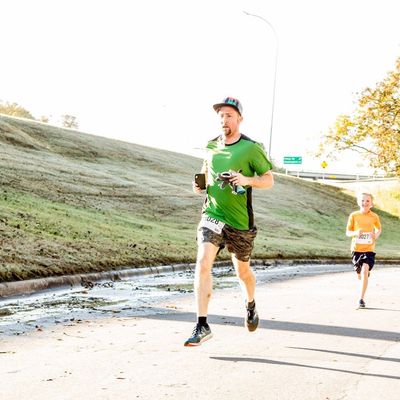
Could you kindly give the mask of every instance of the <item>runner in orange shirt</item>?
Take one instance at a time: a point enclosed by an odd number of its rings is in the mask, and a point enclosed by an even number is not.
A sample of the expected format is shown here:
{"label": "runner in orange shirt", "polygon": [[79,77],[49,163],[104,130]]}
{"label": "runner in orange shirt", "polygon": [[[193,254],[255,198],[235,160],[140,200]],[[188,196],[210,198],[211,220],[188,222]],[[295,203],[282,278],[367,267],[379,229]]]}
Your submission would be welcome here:
{"label": "runner in orange shirt", "polygon": [[379,216],[370,210],[373,206],[373,196],[369,193],[361,193],[357,198],[357,203],[360,207],[359,211],[352,212],[349,216],[347,224],[346,236],[352,237],[351,247],[352,255],[352,262],[361,282],[361,294],[359,302],[359,308],[365,308],[365,303],[364,299],[368,284],[368,279],[375,262],[375,244],[382,231]]}

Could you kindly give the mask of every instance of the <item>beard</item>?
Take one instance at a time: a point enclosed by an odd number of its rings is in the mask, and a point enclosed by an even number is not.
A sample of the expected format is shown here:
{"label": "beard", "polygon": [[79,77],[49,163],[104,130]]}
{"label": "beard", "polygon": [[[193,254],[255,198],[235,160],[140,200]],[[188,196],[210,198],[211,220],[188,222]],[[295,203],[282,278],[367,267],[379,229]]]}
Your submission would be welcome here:
{"label": "beard", "polygon": [[225,136],[229,136],[233,133],[232,132],[231,128],[227,127],[223,127],[222,129],[223,131]]}

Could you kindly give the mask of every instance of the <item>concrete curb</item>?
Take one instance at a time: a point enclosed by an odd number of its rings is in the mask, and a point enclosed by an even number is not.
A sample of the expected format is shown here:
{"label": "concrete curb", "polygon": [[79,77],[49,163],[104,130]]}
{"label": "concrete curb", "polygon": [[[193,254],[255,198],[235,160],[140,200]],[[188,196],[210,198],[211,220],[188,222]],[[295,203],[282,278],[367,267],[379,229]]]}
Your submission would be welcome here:
{"label": "concrete curb", "polygon": [[[42,291],[57,288],[80,286],[87,287],[93,285],[93,282],[126,280],[135,277],[183,271],[194,271],[195,267],[195,263],[180,264],[123,269],[115,271],[59,276],[0,283],[0,299],[15,296],[28,295]],[[275,259],[261,260],[256,259],[251,261],[251,266],[263,266],[267,268],[271,266],[284,265],[327,264],[339,264],[349,262],[348,260],[316,259],[303,259],[287,260],[283,259],[277,260]],[[218,261],[213,264],[217,267],[231,266],[232,264],[230,260],[226,261]],[[376,260],[381,264],[400,264],[400,260]]]}
{"label": "concrete curb", "polygon": [[[183,271],[193,271],[195,267],[194,263],[190,264],[182,264],[159,266],[155,266],[140,268],[133,268],[114,271],[107,271],[103,272],[60,276],[9,282],[0,283],[0,298],[5,298],[13,296],[28,295],[41,291],[57,288],[68,287],[81,286],[85,287],[93,285],[93,282],[106,281],[116,281],[129,279],[133,277]],[[226,266],[230,263],[221,262]]]}

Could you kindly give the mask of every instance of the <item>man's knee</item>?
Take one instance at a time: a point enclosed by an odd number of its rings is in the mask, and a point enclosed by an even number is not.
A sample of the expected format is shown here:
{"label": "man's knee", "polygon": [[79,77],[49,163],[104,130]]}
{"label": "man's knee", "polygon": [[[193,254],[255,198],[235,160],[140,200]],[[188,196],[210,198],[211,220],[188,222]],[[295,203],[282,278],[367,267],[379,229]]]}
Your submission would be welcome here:
{"label": "man's knee", "polygon": [[211,273],[212,265],[213,264],[210,258],[208,257],[200,257],[202,258],[198,258],[196,265],[196,275],[205,276],[203,275],[208,275]]}
{"label": "man's knee", "polygon": [[197,257],[196,268],[197,272],[202,274],[210,272],[217,253],[218,248],[210,243],[204,243],[199,246]]}
{"label": "man's knee", "polygon": [[235,264],[237,276],[242,280],[246,280],[253,277],[254,275],[252,270],[250,266],[250,261],[245,262],[243,261],[236,260]]}
{"label": "man's knee", "polygon": [[253,272],[250,270],[240,270],[239,272],[238,270],[238,275],[239,279],[243,281],[247,281],[251,279],[251,280],[255,279]]}

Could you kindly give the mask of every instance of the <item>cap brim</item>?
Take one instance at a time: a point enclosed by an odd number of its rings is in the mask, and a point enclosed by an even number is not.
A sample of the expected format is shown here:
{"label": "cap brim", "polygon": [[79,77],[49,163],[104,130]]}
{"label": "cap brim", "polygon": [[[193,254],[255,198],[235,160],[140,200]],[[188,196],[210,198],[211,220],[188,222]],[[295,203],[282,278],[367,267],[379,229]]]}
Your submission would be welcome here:
{"label": "cap brim", "polygon": [[239,114],[240,116],[241,114],[241,113],[237,107],[233,105],[224,103],[217,103],[219,104],[214,104],[213,107],[216,112],[218,112],[221,107],[230,107],[236,110]]}

